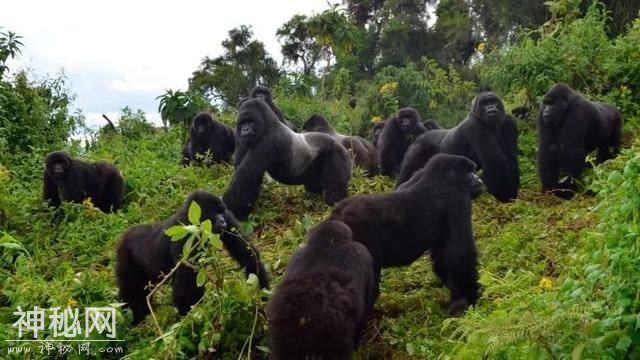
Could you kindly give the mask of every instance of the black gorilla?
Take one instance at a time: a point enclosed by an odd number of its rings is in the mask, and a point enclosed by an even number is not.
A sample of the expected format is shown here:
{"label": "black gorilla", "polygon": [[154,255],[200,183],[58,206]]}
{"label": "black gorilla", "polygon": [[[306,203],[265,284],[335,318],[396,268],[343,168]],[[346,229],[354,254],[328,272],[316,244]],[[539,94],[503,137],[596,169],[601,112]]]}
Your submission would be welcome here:
{"label": "black gorilla", "polygon": [[346,136],[339,133],[333,128],[325,118],[318,114],[314,114],[303,124],[303,132],[319,132],[327,134],[333,137],[347,149],[353,153],[353,160],[355,165],[365,170],[370,174],[376,174],[378,171],[378,154],[377,150],[370,142],[363,138],[358,136]]}
{"label": "black gorilla", "polygon": [[235,150],[235,141],[234,132],[232,128],[215,120],[211,115],[205,112],[200,112],[194,117],[189,130],[189,134],[187,144],[183,151],[183,165],[187,165],[191,162],[200,162],[202,157],[209,151],[212,163],[230,162],[230,159]]}
{"label": "black gorilla", "polygon": [[[560,197],[568,199],[572,197],[576,189],[572,180],[579,179],[585,167],[585,156],[597,148],[597,162],[601,162],[611,158],[618,153],[622,135],[622,118],[620,112],[612,105],[587,100],[565,84],[556,84],[545,94],[538,118],[538,154],[537,159],[538,171],[542,184],[543,191],[549,191]],[[562,185],[558,181],[561,171],[568,173],[573,179]]]}
{"label": "black gorilla", "polygon": [[404,108],[399,110],[398,114],[389,120],[380,133],[379,144],[379,161],[382,174],[391,176],[397,173],[407,150],[413,141],[420,135],[426,132],[425,128],[421,123],[421,119],[419,114],[414,108]]}
{"label": "black gorilla", "polygon": [[282,183],[292,185],[305,185],[306,190],[316,193],[324,193],[326,204],[331,205],[347,196],[348,186],[351,174],[351,161],[345,148],[329,135],[321,133],[311,133],[299,134],[294,132],[279,121],[267,103],[258,99],[250,99],[243,102],[239,109],[236,134],[239,144],[236,153],[236,169],[228,189],[224,196],[224,201],[234,214],[240,219],[246,218],[253,207],[258,197],[264,173],[267,172],[274,179]]}
{"label": "black gorilla", "polygon": [[90,163],[73,159],[66,153],[61,150],[48,154],[45,161],[43,196],[44,200],[52,206],[57,207],[61,205],[61,199],[81,204],[85,198],[91,198],[92,203],[103,212],[116,211],[122,207],[122,200],[124,181],[120,173],[113,165],[103,162]]}
{"label": "black gorilla", "polygon": [[[150,293],[147,284],[159,281],[161,275],[169,273],[182,257],[183,241],[172,241],[165,233],[166,229],[179,224],[188,224],[188,208],[194,200],[201,208],[202,220],[210,220],[213,224],[213,232],[220,234],[220,238],[228,253],[249,273],[256,274],[261,288],[268,288],[269,284],[265,268],[260,260],[258,251],[252,244],[248,236],[240,233],[240,224],[217,195],[202,191],[196,191],[189,195],[181,209],[169,218],[161,222],[135,226],[129,229],[123,236],[117,247],[116,254],[116,273],[119,290],[119,296],[132,310],[135,324],[139,323],[149,312],[145,297]],[[181,315],[186,314],[190,309],[203,295],[204,289],[196,285],[196,271],[182,264],[175,273],[173,281],[173,302]]]}
{"label": "black gorilla", "polygon": [[[282,111],[274,104],[272,94],[269,88],[263,86],[257,85],[252,90],[249,98],[257,98],[262,100],[266,102],[275,114],[280,122],[284,123],[286,126],[295,131],[297,131],[296,126],[292,123],[286,119]],[[238,105],[240,106],[242,102]]]}
{"label": "black gorilla", "polygon": [[475,162],[482,171],[483,180],[489,193],[502,202],[511,201],[517,197],[519,188],[519,171],[517,153],[518,130],[515,121],[509,116],[505,114],[502,102],[493,92],[481,92],[474,101],[471,112],[467,118],[457,126],[449,130],[436,130],[430,131],[421,136],[411,145],[404,159],[400,173],[397,180],[397,187],[405,182],[434,155],[434,151],[465,156]]}
{"label": "black gorilla", "polygon": [[475,303],[478,297],[477,252],[472,232],[471,211],[471,199],[482,192],[482,181],[473,173],[476,167],[472,161],[462,156],[443,154],[437,154],[407,182],[393,192],[373,195],[359,195],[340,201],[330,219],[344,221],[352,230],[354,240],[364,244],[373,258],[375,276],[378,281],[381,268],[410,265],[429,249],[435,272],[451,291],[451,302],[449,310],[452,315],[460,314],[471,304]]}
{"label": "black gorilla", "polygon": [[429,131],[434,130],[441,129],[440,125],[438,124],[436,120],[431,119],[423,122],[422,123],[422,124],[428,132]]}
{"label": "black gorilla", "polygon": [[386,124],[389,120],[382,120],[375,124],[373,128],[372,135],[372,143],[376,148],[380,147],[378,145],[380,133],[381,133]]}
{"label": "black gorilla", "polygon": [[311,229],[308,236],[309,240],[306,246],[296,251],[289,261],[283,280],[275,292],[268,305],[270,337],[270,348],[273,359],[351,359],[351,355],[358,342],[372,311],[376,285],[371,256],[364,245],[353,241],[351,230],[342,221],[326,221]]}
{"label": "black gorilla", "polygon": [[521,119],[525,119],[529,112],[529,108],[527,106],[523,105],[512,109],[511,113],[516,117]]}

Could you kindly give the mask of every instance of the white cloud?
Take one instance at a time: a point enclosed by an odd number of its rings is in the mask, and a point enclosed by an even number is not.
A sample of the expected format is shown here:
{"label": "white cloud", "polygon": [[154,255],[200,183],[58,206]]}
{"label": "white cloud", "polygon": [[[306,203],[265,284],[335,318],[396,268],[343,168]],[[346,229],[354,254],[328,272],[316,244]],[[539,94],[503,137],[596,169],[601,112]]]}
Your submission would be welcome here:
{"label": "white cloud", "polygon": [[117,0],[100,2],[90,1],[49,1],[21,0],[4,3],[0,15],[0,25],[23,36],[24,49],[18,63],[33,68],[37,74],[55,73],[63,67],[71,80],[72,90],[78,95],[77,105],[88,113],[116,112],[123,107],[141,108],[150,115],[158,117],[155,97],[163,93],[165,89],[185,89],[189,77],[205,56],[216,56],[222,53],[220,42],[226,38],[229,30],[240,25],[252,25],[255,37],[265,44],[270,54],[280,61],[279,45],[275,36],[276,29],[294,15],[318,13],[328,8],[327,0],[279,0],[265,1],[255,0],[209,1],[184,0],[179,2],[171,1],[131,1]]}

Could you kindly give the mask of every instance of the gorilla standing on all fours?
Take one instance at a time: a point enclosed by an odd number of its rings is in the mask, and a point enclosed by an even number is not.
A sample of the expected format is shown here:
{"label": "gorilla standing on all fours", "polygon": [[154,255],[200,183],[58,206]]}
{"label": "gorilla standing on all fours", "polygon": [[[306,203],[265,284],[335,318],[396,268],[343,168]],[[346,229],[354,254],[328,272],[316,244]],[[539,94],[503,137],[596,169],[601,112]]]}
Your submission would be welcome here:
{"label": "gorilla standing on all fours", "polygon": [[368,174],[376,174],[378,171],[378,153],[376,148],[364,138],[357,136],[346,136],[339,133],[331,126],[325,118],[318,114],[314,114],[303,124],[303,132],[319,132],[327,134],[333,137],[347,149],[353,153],[354,159],[354,164],[368,172]]}
{"label": "gorilla standing on all fours", "polygon": [[383,120],[378,122],[373,126],[372,135],[372,143],[376,148],[380,147],[378,145],[380,133],[381,133],[386,124],[389,120]]}
{"label": "gorilla standing on all fours", "polygon": [[379,161],[382,174],[391,176],[398,172],[403,159],[407,150],[413,141],[420,135],[426,132],[425,128],[421,123],[421,119],[419,114],[414,108],[404,108],[399,111],[397,115],[388,120],[381,133],[378,141],[379,145]]}
{"label": "gorilla standing on all fours", "polygon": [[250,98],[257,98],[262,100],[266,102],[275,114],[280,122],[281,122],[291,129],[297,132],[296,126],[292,123],[286,119],[282,111],[275,105],[273,101],[272,94],[269,88],[263,86],[257,85],[251,90]]}
{"label": "gorilla standing on all fours", "polygon": [[475,303],[478,297],[477,252],[472,232],[471,211],[471,199],[482,192],[482,181],[474,174],[475,164],[465,157],[445,154],[437,154],[407,182],[394,191],[382,194],[353,196],[340,202],[331,216],[331,220],[341,220],[349,226],[353,233],[353,240],[365,244],[373,259],[374,273],[378,282],[382,267],[397,267],[411,264],[429,250],[435,273],[440,277],[451,292],[450,314],[459,315],[470,305]]}
{"label": "gorilla standing on all fours", "polygon": [[[148,283],[160,282],[162,274],[168,274],[181,259],[184,240],[174,241],[165,234],[165,230],[175,225],[188,224],[188,208],[194,200],[201,208],[201,221],[210,220],[213,224],[213,232],[219,234],[222,242],[229,254],[249,273],[256,274],[261,288],[268,288],[268,278],[258,252],[247,235],[239,233],[240,225],[231,212],[227,210],[224,203],[214,194],[202,191],[196,191],[189,196],[179,211],[169,218],[159,223],[134,226],[125,233],[117,246],[116,261],[116,273],[119,289],[119,296],[132,310],[135,324],[140,323],[149,312],[145,296],[149,295]],[[204,289],[196,285],[196,273],[192,268],[182,265],[176,270],[173,281],[173,302],[181,315],[185,315],[190,309],[204,294]]]}
{"label": "gorilla standing on all fours", "polygon": [[352,240],[352,233],[348,226],[340,221],[326,221],[311,229],[308,236],[309,240],[306,246],[296,251],[290,259],[283,279],[269,302],[268,311],[271,355],[274,360],[289,360],[319,358],[326,359],[351,359],[351,355],[357,345],[372,311],[377,285],[374,278],[372,258],[365,246]]}
{"label": "gorilla standing on all fours", "polygon": [[51,206],[60,207],[61,199],[77,203],[82,203],[84,199],[89,198],[97,208],[104,212],[116,211],[122,207],[122,200],[124,181],[118,170],[112,165],[104,162],[90,163],[73,159],[66,153],[62,151],[51,152],[47,157],[44,174],[43,197]]}
{"label": "gorilla standing on all fours", "polygon": [[502,202],[511,201],[517,197],[519,188],[519,171],[517,153],[518,130],[515,122],[510,116],[506,115],[501,101],[493,92],[482,92],[474,100],[472,110],[468,117],[457,126],[449,130],[436,130],[430,131],[419,137],[411,146],[405,156],[400,173],[397,180],[397,187],[409,180],[413,173],[422,167],[434,155],[434,151],[465,156],[475,162],[482,171],[483,180],[489,193]]}
{"label": "gorilla standing on all fours", "polygon": [[243,102],[239,109],[236,131],[236,135],[241,151],[236,151],[236,169],[228,189],[224,196],[224,201],[232,212],[240,219],[245,219],[255,204],[258,197],[264,173],[266,172],[274,179],[287,185],[304,185],[306,190],[315,193],[324,193],[326,204],[331,205],[347,196],[349,182],[351,174],[351,161],[345,148],[329,135],[317,132],[300,134],[294,132],[279,121],[267,103],[258,99],[250,99]]}
{"label": "gorilla standing on all fours", "polygon": [[[572,180],[579,179],[586,165],[585,161],[586,155],[594,150],[598,149],[596,162],[602,162],[615,156],[619,150],[622,134],[622,118],[620,112],[612,105],[587,100],[565,84],[556,84],[545,94],[538,119],[538,171],[542,184],[543,191],[549,191],[562,198],[569,199],[574,195],[576,188]],[[561,170],[567,172],[573,179],[564,184],[558,182]]]}
{"label": "gorilla standing on all fours", "polygon": [[209,150],[212,163],[230,162],[230,159],[235,150],[235,139],[233,129],[217,121],[209,114],[205,112],[200,112],[194,117],[189,130],[189,134],[187,144],[183,151],[183,165],[187,165],[191,162],[200,162],[202,158]]}

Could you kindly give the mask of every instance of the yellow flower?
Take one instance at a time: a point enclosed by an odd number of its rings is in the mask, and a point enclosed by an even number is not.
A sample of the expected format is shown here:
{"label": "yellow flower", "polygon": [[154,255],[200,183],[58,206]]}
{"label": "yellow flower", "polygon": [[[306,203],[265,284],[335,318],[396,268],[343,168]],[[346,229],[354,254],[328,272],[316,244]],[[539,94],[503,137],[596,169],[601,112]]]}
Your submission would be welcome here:
{"label": "yellow flower", "polygon": [[477,50],[482,53],[483,52],[485,51],[486,47],[486,43],[482,42],[478,44]]}
{"label": "yellow flower", "polygon": [[379,93],[384,96],[385,95],[391,94],[395,92],[397,90],[398,84],[397,82],[392,82],[384,84],[379,90]]}
{"label": "yellow flower", "polygon": [[539,283],[539,287],[543,289],[550,289],[552,286],[552,279],[548,277],[544,276],[543,276],[540,281]]}
{"label": "yellow flower", "polygon": [[373,118],[372,116],[371,123],[376,124],[380,122],[381,120],[382,122],[382,117],[378,116],[374,116]]}
{"label": "yellow flower", "polygon": [[84,200],[83,201],[83,205],[89,209],[94,210],[95,210],[95,207],[93,203],[91,198],[89,197]]}
{"label": "yellow flower", "polygon": [[67,303],[68,305],[68,306],[72,307],[78,304],[78,303],[75,299],[71,298],[69,298]]}

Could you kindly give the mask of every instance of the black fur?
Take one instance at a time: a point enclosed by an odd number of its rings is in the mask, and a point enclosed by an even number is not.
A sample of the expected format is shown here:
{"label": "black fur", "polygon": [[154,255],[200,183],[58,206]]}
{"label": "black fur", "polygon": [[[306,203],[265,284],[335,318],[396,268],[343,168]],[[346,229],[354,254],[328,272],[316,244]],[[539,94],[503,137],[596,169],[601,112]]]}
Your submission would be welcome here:
{"label": "black fur", "polygon": [[516,117],[521,119],[525,119],[529,113],[529,111],[530,111],[528,107],[524,105],[512,109],[511,113]]}
{"label": "black fur", "polygon": [[433,269],[451,291],[451,302],[449,310],[452,315],[458,315],[478,299],[477,252],[472,232],[471,211],[471,198],[480,191],[482,183],[473,173],[476,165],[464,156],[437,154],[407,182],[393,192],[373,195],[359,195],[348,198],[338,203],[330,219],[344,221],[352,230],[354,240],[364,244],[373,258],[375,276],[378,281],[381,268],[404,266],[411,264],[429,250],[433,263]]}
{"label": "black fur", "polygon": [[214,163],[229,163],[232,156],[235,150],[235,141],[234,132],[232,128],[216,120],[209,114],[205,112],[201,112],[194,117],[189,130],[189,134],[186,147],[182,150],[182,162],[185,166],[192,162],[197,163],[201,163],[204,155],[209,151],[211,158],[207,164]]}
{"label": "black fur", "polygon": [[[589,101],[565,84],[556,84],[544,96],[537,123],[538,127],[538,150],[537,163],[543,191],[551,192],[558,196],[568,199],[574,195],[576,188],[572,180],[580,178],[585,167],[585,159],[587,154],[598,149],[596,162],[602,162],[615,156],[619,151],[622,134],[622,120],[621,113],[613,106],[605,103]],[[562,170],[574,179],[563,184],[558,181]]]}
{"label": "black fur", "polygon": [[363,138],[358,136],[348,136],[338,133],[329,123],[325,118],[318,114],[314,114],[303,124],[303,132],[319,132],[327,134],[331,136],[344,146],[347,150],[351,152],[353,156],[353,163],[357,166],[363,169],[372,175],[378,173],[378,154],[377,150],[370,142]]}
{"label": "black fur", "polygon": [[311,133],[299,134],[294,132],[279,121],[267,103],[258,99],[250,99],[243,102],[239,109],[236,134],[239,144],[236,153],[236,169],[228,189],[224,196],[225,203],[239,219],[245,219],[255,204],[258,197],[264,173],[266,172],[274,179],[282,183],[292,185],[304,185],[309,192],[324,193],[326,204],[331,205],[347,196],[348,186],[351,174],[351,161],[345,148],[329,135],[321,133]]}
{"label": "black fur", "polygon": [[291,129],[297,132],[297,129],[295,125],[286,119],[282,111],[277,107],[273,101],[271,90],[269,88],[262,86],[258,85],[253,88],[249,98],[258,98],[266,102],[275,114],[280,122],[281,122]]}
{"label": "black fur", "polygon": [[434,130],[441,129],[440,125],[438,124],[436,120],[431,119],[423,122],[422,123],[422,124],[428,132],[429,131]]}
{"label": "black fur", "polygon": [[91,198],[92,203],[103,212],[116,211],[122,207],[122,200],[124,181],[120,173],[113,165],[103,162],[90,163],[73,159],[66,153],[60,151],[56,151],[47,155],[43,179],[43,198],[50,206],[59,207],[61,203],[61,199],[81,204],[87,198]]}
{"label": "black fur", "polygon": [[[135,226],[126,231],[118,244],[116,254],[116,273],[119,290],[119,296],[132,310],[135,324],[139,323],[149,312],[145,297],[150,293],[146,285],[159,281],[161,274],[168,274],[182,257],[183,240],[174,242],[164,233],[166,229],[179,224],[188,224],[188,208],[194,200],[201,208],[202,221],[209,220],[213,223],[213,231],[220,234],[220,239],[228,252],[247,272],[257,274],[261,288],[269,288],[268,277],[257,250],[252,244],[248,235],[240,234],[240,224],[226,207],[222,200],[213,194],[202,191],[196,191],[189,195],[183,206],[171,217],[161,222]],[[173,301],[181,315],[186,314],[190,309],[203,295],[205,289],[197,287],[195,271],[182,264],[175,274],[173,281]]]}
{"label": "black fur", "polygon": [[419,137],[410,147],[404,159],[400,173],[397,180],[397,187],[405,182],[434,155],[434,151],[465,156],[473,161],[483,170],[482,177],[489,193],[501,202],[507,202],[517,198],[519,187],[519,169],[517,155],[518,130],[515,121],[509,116],[505,114],[502,102],[493,92],[482,92],[474,100],[472,109],[467,119],[451,130],[436,130],[430,131]]}
{"label": "black fur", "polygon": [[271,356],[275,360],[303,359],[307,358],[330,359],[350,359],[369,318],[372,311],[376,284],[373,271],[372,258],[365,246],[352,240],[351,230],[342,221],[326,221],[311,229],[308,236],[309,240],[306,246],[296,251],[289,261],[283,280],[276,290],[268,305]]}
{"label": "black fur", "polygon": [[387,123],[382,130],[378,143],[379,151],[380,166],[382,174],[391,176],[396,174],[400,169],[401,164],[407,150],[413,141],[420,135],[427,131],[421,123],[421,119],[419,114],[414,108],[404,108],[399,111],[397,115],[387,121]]}
{"label": "black fur", "polygon": [[378,148],[378,144],[381,131],[389,120],[382,120],[375,124],[372,131],[372,144],[377,148]]}

